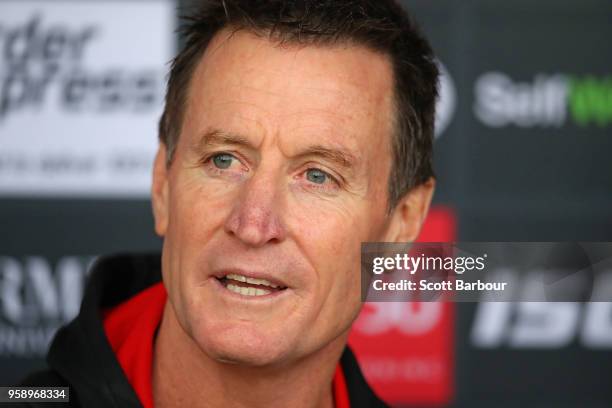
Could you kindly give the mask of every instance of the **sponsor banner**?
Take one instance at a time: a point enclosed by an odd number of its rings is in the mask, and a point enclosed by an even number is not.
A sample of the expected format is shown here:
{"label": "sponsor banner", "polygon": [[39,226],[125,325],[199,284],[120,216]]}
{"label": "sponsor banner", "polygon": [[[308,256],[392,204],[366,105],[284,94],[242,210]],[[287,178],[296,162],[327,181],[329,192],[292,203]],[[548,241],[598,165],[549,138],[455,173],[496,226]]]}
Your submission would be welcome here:
{"label": "sponsor banner", "polygon": [[493,349],[503,347],[514,349],[559,349],[567,346],[576,341],[586,349],[599,350],[612,349],[612,302],[498,302],[480,302],[477,307],[470,333],[470,342],[475,347],[483,349]]}
{"label": "sponsor banner", "polygon": [[28,256],[22,257],[0,256],[0,358],[23,358],[44,357],[51,339],[59,327],[68,322],[78,314],[88,270],[95,258],[90,256],[63,256],[53,263],[43,256]]}
{"label": "sponsor banner", "polygon": [[453,326],[454,311],[453,304],[440,302],[389,302],[387,303],[369,303],[364,306],[359,318],[353,326],[350,343],[354,348],[364,375],[375,391],[386,401],[395,405],[410,404],[446,404],[452,399],[454,371],[453,355],[454,339]]}
{"label": "sponsor banner", "polygon": [[[578,2],[530,2],[522,0],[500,4],[479,0],[466,6],[462,28],[465,41],[455,42],[456,59],[445,57],[444,61],[453,69],[462,106],[455,121],[461,125],[462,149],[455,152],[465,160],[455,171],[462,175],[456,197],[464,203],[456,203],[481,219],[508,214],[514,225],[506,229],[486,220],[479,225],[462,214],[465,238],[481,240],[526,241],[560,239],[609,240],[609,210],[612,196],[609,187],[612,183],[609,154],[611,148],[612,110],[612,58],[606,38],[610,36],[610,3],[597,0]],[[601,220],[593,229],[581,234],[576,231],[584,224],[584,214]],[[525,220],[527,210],[535,217],[531,220]],[[460,56],[469,56],[456,68]]]}
{"label": "sponsor banner", "polygon": [[530,81],[516,81],[507,73],[492,71],[481,74],[476,80],[474,87],[475,102],[474,107],[474,116],[485,126],[495,128],[510,126],[525,128],[537,127],[544,128],[559,128],[571,122],[579,128],[599,127],[604,128],[612,125],[612,75],[587,75],[581,76],[556,73],[536,73]]}
{"label": "sponsor banner", "polygon": [[[349,341],[355,352],[365,377],[381,398],[394,405],[442,405],[450,402],[454,395],[454,303],[446,302],[395,302],[379,303],[374,302],[365,304],[353,327]],[[439,207],[431,209],[419,239],[421,241],[453,241],[456,235],[456,224],[454,212],[450,208]]]}
{"label": "sponsor banner", "polygon": [[150,186],[151,166],[157,144],[157,121],[161,110],[165,84],[166,65],[174,51],[174,1],[34,1],[0,1],[0,171],[0,195],[25,196],[108,196],[147,197]]}

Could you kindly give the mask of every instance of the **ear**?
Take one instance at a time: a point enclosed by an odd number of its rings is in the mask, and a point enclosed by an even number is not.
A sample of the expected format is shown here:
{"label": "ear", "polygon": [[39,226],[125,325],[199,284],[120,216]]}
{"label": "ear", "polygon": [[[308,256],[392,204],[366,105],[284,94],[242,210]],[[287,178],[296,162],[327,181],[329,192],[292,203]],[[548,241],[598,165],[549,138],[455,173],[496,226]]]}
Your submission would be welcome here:
{"label": "ear", "polygon": [[435,188],[435,179],[432,177],[425,182],[415,187],[399,200],[391,215],[390,226],[387,237],[387,242],[412,242],[417,238],[427,214]]}
{"label": "ear", "polygon": [[166,232],[168,224],[168,169],[166,165],[166,157],[167,151],[164,143],[160,143],[154,162],[151,195],[153,212],[155,224],[155,230],[158,235],[163,237]]}

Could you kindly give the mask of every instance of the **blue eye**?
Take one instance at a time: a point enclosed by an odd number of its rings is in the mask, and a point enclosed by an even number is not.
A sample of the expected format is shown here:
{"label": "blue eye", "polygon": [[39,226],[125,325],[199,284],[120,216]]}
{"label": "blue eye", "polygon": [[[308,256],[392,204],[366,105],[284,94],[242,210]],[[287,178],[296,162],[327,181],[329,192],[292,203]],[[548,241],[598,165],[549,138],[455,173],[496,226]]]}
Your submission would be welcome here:
{"label": "blue eye", "polygon": [[225,153],[220,153],[222,154],[217,154],[212,157],[212,161],[215,166],[220,169],[226,169],[230,167],[234,158],[232,155]]}
{"label": "blue eye", "polygon": [[308,169],[306,172],[306,176],[309,181],[318,184],[324,184],[330,176],[328,174],[320,170],[316,169]]}

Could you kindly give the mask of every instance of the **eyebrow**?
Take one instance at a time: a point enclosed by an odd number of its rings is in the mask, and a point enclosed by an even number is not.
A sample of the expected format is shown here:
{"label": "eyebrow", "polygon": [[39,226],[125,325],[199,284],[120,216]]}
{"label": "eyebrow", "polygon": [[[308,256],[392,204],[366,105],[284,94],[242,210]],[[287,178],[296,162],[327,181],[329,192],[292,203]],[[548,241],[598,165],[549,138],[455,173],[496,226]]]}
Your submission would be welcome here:
{"label": "eyebrow", "polygon": [[317,156],[335,163],[345,168],[349,169],[353,167],[356,161],[356,159],[354,155],[346,149],[342,148],[330,148],[325,146],[319,145],[313,145],[308,147],[305,151],[297,155],[301,157],[312,156]]}
{"label": "eyebrow", "polygon": [[205,132],[198,141],[195,146],[199,152],[204,151],[206,147],[221,145],[233,145],[242,146],[254,148],[247,138],[241,135],[225,132],[218,129],[212,129]]}
{"label": "eyebrow", "polygon": [[[347,149],[343,148],[332,148],[318,144],[308,146],[308,147],[297,155],[297,157],[307,157],[311,156],[323,158],[345,168],[349,169],[353,168],[358,159]],[[253,144],[244,136],[237,134],[227,132],[217,129],[210,129],[203,134],[195,146],[199,152],[205,151],[206,147],[222,145],[228,145],[241,146],[253,149]]]}

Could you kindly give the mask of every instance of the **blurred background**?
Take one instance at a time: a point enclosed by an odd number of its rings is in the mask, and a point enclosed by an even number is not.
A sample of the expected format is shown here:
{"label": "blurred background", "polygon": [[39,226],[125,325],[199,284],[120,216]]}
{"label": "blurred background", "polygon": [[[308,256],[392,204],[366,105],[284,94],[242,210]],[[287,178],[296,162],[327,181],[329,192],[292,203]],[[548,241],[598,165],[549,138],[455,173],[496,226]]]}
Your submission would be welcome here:
{"label": "blurred background", "polygon": [[[48,343],[57,328],[77,313],[88,266],[97,255],[115,252],[159,250],[161,242],[154,234],[148,194],[152,159],[157,145],[156,125],[161,110],[167,64],[177,49],[177,9],[193,2],[164,0],[105,0],[60,1],[0,0],[0,327],[0,385],[10,385],[34,368],[42,367]],[[427,241],[612,241],[612,7],[610,0],[501,0],[403,0],[431,41],[443,71],[435,147],[438,186],[433,208],[420,240]],[[579,303],[478,303],[399,303],[367,304],[350,338],[367,377],[379,393],[396,407],[608,407],[612,405],[612,304]]]}

